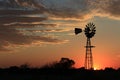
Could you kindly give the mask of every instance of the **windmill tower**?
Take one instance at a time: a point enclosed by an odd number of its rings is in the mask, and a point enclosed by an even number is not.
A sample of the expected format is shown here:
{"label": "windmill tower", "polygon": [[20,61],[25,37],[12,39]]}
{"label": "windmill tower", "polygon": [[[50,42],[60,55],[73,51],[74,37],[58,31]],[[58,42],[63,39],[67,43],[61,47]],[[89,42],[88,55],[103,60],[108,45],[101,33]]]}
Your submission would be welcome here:
{"label": "windmill tower", "polygon": [[[96,28],[94,24],[92,23],[88,23],[85,28],[84,31],[87,38],[86,47],[85,45],[86,50],[85,59],[85,64],[84,65],[85,69],[86,69],[90,70],[94,68],[93,66],[93,62],[92,49],[94,46],[91,45],[91,39],[95,34],[96,30],[94,29]],[[75,28],[75,33],[76,35],[82,32],[82,29],[78,28]]]}

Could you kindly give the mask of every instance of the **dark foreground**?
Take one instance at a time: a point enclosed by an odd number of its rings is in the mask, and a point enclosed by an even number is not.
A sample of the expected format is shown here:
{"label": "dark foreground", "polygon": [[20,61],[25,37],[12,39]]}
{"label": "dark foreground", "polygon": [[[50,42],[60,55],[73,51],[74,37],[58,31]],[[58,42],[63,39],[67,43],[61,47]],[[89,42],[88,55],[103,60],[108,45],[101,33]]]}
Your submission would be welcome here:
{"label": "dark foreground", "polygon": [[120,80],[120,69],[118,70],[111,69],[101,70],[95,70],[97,71],[91,70],[92,71],[88,70],[90,71],[83,69],[21,69],[15,68],[11,68],[9,69],[0,69],[0,80]]}

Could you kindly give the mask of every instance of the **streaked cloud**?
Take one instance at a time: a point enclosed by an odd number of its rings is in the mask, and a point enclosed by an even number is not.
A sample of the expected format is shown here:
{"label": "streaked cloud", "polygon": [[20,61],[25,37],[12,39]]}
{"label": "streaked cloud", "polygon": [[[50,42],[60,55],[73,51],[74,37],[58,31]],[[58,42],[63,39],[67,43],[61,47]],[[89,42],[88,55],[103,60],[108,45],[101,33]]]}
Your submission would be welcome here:
{"label": "streaked cloud", "polygon": [[61,40],[48,36],[50,37],[47,37],[43,35],[36,36],[32,35],[24,35],[23,32],[22,34],[20,30],[16,30],[16,28],[15,27],[7,26],[0,25],[0,36],[1,34],[0,39],[0,48],[1,46],[0,50],[5,51],[7,50],[8,52],[7,46],[12,45],[21,45],[25,46],[23,45],[33,44],[37,42],[46,43],[44,42],[49,43],[61,43],[65,42],[65,40]]}
{"label": "streaked cloud", "polygon": [[42,43],[63,43],[68,41],[66,40],[60,40],[59,38],[60,36],[56,37],[58,38],[54,38],[51,36],[44,36],[51,34],[55,36],[57,32],[58,33],[68,32],[68,34],[72,34],[69,32],[73,29],[71,28],[78,25],[78,26],[82,27],[83,24],[88,20],[95,16],[112,18],[115,19],[120,19],[120,0],[0,0],[0,36],[0,51],[8,51],[10,50],[6,47],[12,45],[28,45],[39,42],[37,43],[41,44]]}
{"label": "streaked cloud", "polygon": [[[47,15],[48,17],[59,18],[68,18],[70,19],[75,18],[83,20],[87,18],[89,19],[90,18],[93,16],[100,16],[96,14],[104,14],[104,16],[109,15],[115,17],[119,17],[120,9],[119,11],[120,7],[120,4],[119,6],[120,1],[118,0],[89,0],[91,1],[87,0],[10,0],[4,1],[4,0],[0,2],[1,4],[5,4],[1,6],[1,10],[2,10],[0,14],[10,14],[17,15],[38,14],[42,14],[40,13]],[[9,3],[9,7],[8,5]]]}
{"label": "streaked cloud", "polygon": [[93,11],[94,13],[95,11],[94,15],[98,16],[102,17],[101,16],[115,19],[120,19],[120,7],[119,3],[120,5],[120,0],[93,0],[89,1],[89,2]]}

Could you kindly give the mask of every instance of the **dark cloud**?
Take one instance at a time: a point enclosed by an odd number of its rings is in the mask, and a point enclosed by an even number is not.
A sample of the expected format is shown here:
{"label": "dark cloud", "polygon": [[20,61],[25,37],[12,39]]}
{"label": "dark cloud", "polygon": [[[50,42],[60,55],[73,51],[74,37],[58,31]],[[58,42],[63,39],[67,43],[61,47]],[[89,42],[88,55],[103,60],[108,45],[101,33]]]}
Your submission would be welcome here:
{"label": "dark cloud", "polygon": [[89,15],[92,17],[93,16],[99,16],[98,14],[102,15],[103,16],[118,18],[120,18],[120,0],[43,0],[43,2],[41,1],[49,11],[48,13],[50,14],[49,16],[61,18],[78,18],[83,20],[87,18],[86,16]]}
{"label": "dark cloud", "polygon": [[16,1],[19,5],[29,7],[41,9],[44,9],[44,6],[40,3],[38,3],[34,0],[16,0]]}
{"label": "dark cloud", "polygon": [[0,10],[0,15],[24,15],[37,14],[41,14],[45,11],[39,10],[25,10],[27,11],[23,10],[2,10],[4,9]]}
{"label": "dark cloud", "polygon": [[0,17],[0,24],[8,23],[19,22],[30,22],[28,23],[35,22],[39,22],[45,20],[47,20],[47,18],[43,17],[21,17],[17,16],[19,17],[9,16],[7,17]]}
{"label": "dark cloud", "polygon": [[39,14],[44,13],[42,14],[46,13],[49,16],[55,17],[68,18],[78,18],[78,17],[82,19],[86,18],[83,16],[88,15],[89,12],[87,0],[78,0],[80,1],[76,0],[60,0],[62,1],[58,0],[57,1],[55,0],[10,0],[10,1],[5,3],[5,2],[3,3],[7,5],[8,4],[14,4],[12,8],[10,8],[8,7],[6,11],[4,8],[3,8],[0,13],[2,15],[8,14],[13,15],[19,15],[34,14]]}
{"label": "dark cloud", "polygon": [[31,8],[36,9],[36,8],[39,9],[44,9],[43,5],[41,3],[37,3],[36,0],[1,0],[0,3],[1,4],[0,7],[5,8],[3,9],[8,9],[12,8],[10,9],[15,8],[15,9],[18,8],[22,8],[20,9],[24,8],[22,9],[28,9],[26,8],[33,9]]}
{"label": "dark cloud", "polygon": [[78,18],[79,16],[80,19],[84,19],[84,16],[88,14],[89,12],[88,4],[87,0],[56,0],[58,1],[52,0],[48,0],[45,2],[43,2],[46,7],[49,11],[48,13],[51,15],[52,15],[52,17],[68,18]]}
{"label": "dark cloud", "polygon": [[12,7],[18,7],[17,2],[16,4],[15,0],[1,0],[0,3],[0,8],[4,8],[4,9]]}
{"label": "dark cloud", "polygon": [[[0,51],[12,51],[8,48],[14,46],[14,45],[17,46],[23,45],[22,46],[33,44],[36,43],[42,44],[40,43],[61,43],[65,42],[64,40],[60,40],[56,38],[51,37],[53,36],[39,35],[35,35],[31,33],[34,33],[29,31],[31,34],[33,35],[25,35],[25,31],[28,31],[27,29],[32,29],[30,28],[35,29],[37,27],[43,28],[45,32],[46,27],[47,28],[53,27],[53,28],[57,25],[55,24],[51,24],[43,23],[41,22],[49,19],[45,16],[44,15],[35,17],[36,16],[33,16],[36,14],[42,14],[44,11],[44,7],[43,7],[38,4],[33,1],[35,0],[8,0],[7,2],[3,1],[5,2],[0,2],[4,6],[0,6],[1,7],[0,12]],[[25,30],[23,31],[21,30],[19,29],[23,29]],[[28,9],[30,8],[34,8],[32,9]],[[35,14],[33,15],[30,15],[31,14]],[[28,8],[26,8],[27,6]],[[10,4],[12,5],[9,5]],[[36,8],[38,9],[35,9]],[[38,23],[40,24],[37,24]]]}
{"label": "dark cloud", "polygon": [[37,14],[41,14],[48,11],[45,9],[47,8],[43,7],[45,6],[40,3],[37,3],[36,0],[2,0],[4,1],[0,1],[0,15],[22,15]]}
{"label": "dark cloud", "polygon": [[110,14],[112,16],[116,17],[120,17],[120,0],[110,0],[109,3],[109,4],[106,8],[105,12]]}
{"label": "dark cloud", "polygon": [[0,14],[5,14],[3,13],[8,14],[6,13],[11,14],[21,15],[28,14],[38,14],[43,13],[43,14],[45,13],[50,14],[48,16],[56,17],[61,18],[77,18],[82,19],[86,18],[86,15],[94,14],[93,16],[97,14],[97,13],[94,12],[95,9],[96,11],[97,9],[98,13],[102,14],[104,13],[110,15],[110,16],[119,17],[120,9],[119,11],[120,7],[120,0],[10,0],[4,1],[4,0],[0,2],[1,6],[0,7],[5,6],[3,7],[7,7],[9,8],[11,4],[11,6],[13,11],[12,12],[10,8],[8,11],[6,11],[4,10],[0,12]]}
{"label": "dark cloud", "polygon": [[5,24],[4,25],[18,28],[28,28],[39,27],[50,28],[54,28],[58,25],[56,24],[44,23],[28,23],[16,22],[18,23]]}
{"label": "dark cloud", "polygon": [[119,3],[120,5],[120,0],[95,0],[91,1],[88,2],[90,2],[90,6],[92,9],[93,10],[97,12],[93,14],[98,16],[100,16],[96,14],[99,14],[103,16],[106,16],[112,18],[110,17],[114,18],[113,17],[115,18],[113,19],[118,18],[119,20],[120,16],[120,7]]}
{"label": "dark cloud", "polygon": [[23,35],[18,29],[17,31],[14,27],[8,26],[6,26],[0,25],[0,50],[5,51],[9,51],[9,49],[7,49],[7,46],[14,45],[19,45],[17,46],[22,45],[24,45],[22,46],[32,44],[38,42],[38,41],[40,42],[47,43],[45,42],[50,43],[60,43],[65,41],[63,40],[61,40],[50,37],[43,36],[39,36],[29,35],[31,36]]}

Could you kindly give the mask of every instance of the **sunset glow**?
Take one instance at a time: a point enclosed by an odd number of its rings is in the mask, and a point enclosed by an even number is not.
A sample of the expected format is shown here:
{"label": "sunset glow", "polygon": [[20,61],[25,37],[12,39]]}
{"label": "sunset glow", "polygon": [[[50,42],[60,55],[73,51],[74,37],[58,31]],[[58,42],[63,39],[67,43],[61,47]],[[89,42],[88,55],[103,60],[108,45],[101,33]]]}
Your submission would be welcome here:
{"label": "sunset glow", "polygon": [[98,70],[103,69],[99,67],[101,66],[95,65],[94,66],[94,70]]}
{"label": "sunset glow", "polygon": [[95,36],[91,40],[92,45],[96,47],[92,49],[93,56],[94,70],[103,69],[106,67],[112,67],[116,69],[120,67],[120,46],[119,48],[120,42],[120,0],[28,0],[30,1],[24,0],[0,0],[0,68],[8,67],[14,65],[18,66],[22,64],[27,63],[31,65],[33,67],[39,67],[49,63],[51,63],[55,61],[59,61],[62,57],[66,57],[71,59],[75,61],[75,65],[73,65],[77,68],[84,67],[85,57],[85,53],[86,51],[84,46],[86,46],[86,37],[83,32],[78,35],[74,35],[74,28],[79,28],[84,29],[86,24],[90,22],[93,22],[96,26],[96,32]]}

